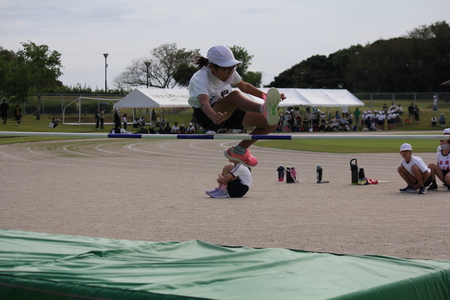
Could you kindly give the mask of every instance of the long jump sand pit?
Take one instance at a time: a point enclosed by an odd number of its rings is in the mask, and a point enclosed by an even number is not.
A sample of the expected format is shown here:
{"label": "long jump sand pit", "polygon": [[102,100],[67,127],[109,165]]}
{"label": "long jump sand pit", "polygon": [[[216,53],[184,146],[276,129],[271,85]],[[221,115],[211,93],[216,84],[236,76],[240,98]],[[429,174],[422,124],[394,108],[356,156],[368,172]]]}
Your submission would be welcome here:
{"label": "long jump sand pit", "polygon": [[[252,170],[254,185],[244,198],[211,199],[203,192],[216,187],[215,178],[227,161],[222,154],[224,149],[237,143],[231,140],[173,140],[99,139],[94,140],[71,140],[17,144],[0,146],[0,163],[2,175],[1,192],[0,228],[50,233],[145,241],[186,241],[197,239],[219,245],[297,249],[306,251],[351,254],[372,254],[411,258],[450,260],[450,204],[449,193],[441,185],[439,191],[421,195],[398,193],[405,185],[396,170],[401,158],[399,154],[330,154],[271,149],[253,146],[251,151],[259,160],[259,165]],[[356,158],[368,177],[381,181],[378,185],[356,186],[351,184],[350,161]],[[278,165],[295,166],[301,183],[289,184],[277,180]],[[316,184],[315,170],[318,165],[324,167],[323,179],[331,182],[324,184]],[[428,163],[435,160],[435,152],[416,153]]]}

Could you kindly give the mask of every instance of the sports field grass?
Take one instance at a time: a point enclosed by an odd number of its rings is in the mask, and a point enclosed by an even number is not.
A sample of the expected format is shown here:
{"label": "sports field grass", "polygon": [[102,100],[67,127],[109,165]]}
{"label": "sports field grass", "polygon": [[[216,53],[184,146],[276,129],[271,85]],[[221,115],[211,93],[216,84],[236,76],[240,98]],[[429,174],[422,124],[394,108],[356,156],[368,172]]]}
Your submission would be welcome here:
{"label": "sports field grass", "polygon": [[410,143],[413,147],[414,152],[428,152],[432,150],[434,151],[439,144],[439,140],[413,140],[413,141],[401,139],[402,140],[336,140],[331,139],[327,140],[300,140],[278,141],[260,141],[255,144],[264,147],[305,151],[319,152],[338,153],[387,153],[398,152],[401,144],[404,143]]}

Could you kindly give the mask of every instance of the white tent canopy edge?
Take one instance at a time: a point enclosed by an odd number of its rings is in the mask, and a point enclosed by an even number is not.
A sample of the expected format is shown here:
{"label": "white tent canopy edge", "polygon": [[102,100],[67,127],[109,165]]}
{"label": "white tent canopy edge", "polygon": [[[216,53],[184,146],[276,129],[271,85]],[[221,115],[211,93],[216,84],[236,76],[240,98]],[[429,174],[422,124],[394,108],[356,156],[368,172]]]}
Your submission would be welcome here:
{"label": "white tent canopy edge", "polygon": [[[357,98],[346,89],[307,89],[285,88],[280,88],[279,91],[285,94],[287,98],[279,104],[280,107],[293,107],[297,106],[314,107],[341,107],[364,106],[363,102]],[[139,109],[148,108],[162,108],[185,107],[190,107],[188,100],[189,95],[187,89],[158,89],[154,88],[148,89],[137,88],[115,104],[113,108],[135,108]],[[256,101],[262,103],[263,99],[247,95]],[[269,88],[261,88],[262,92],[267,92]]]}

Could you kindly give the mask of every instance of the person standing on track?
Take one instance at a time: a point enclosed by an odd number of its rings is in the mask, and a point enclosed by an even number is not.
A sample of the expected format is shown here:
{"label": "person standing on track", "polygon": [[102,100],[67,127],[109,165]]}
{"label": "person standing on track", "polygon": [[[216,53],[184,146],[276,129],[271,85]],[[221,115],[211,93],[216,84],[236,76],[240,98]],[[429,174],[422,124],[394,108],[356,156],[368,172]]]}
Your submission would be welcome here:
{"label": "person standing on track", "polygon": [[20,126],[21,122],[22,115],[22,111],[19,105],[20,104],[17,104],[14,110],[14,114],[17,122],[17,126]]}
{"label": "person standing on track", "polygon": [[9,106],[5,99],[3,99],[3,101],[1,105],[0,106],[1,117],[3,121],[3,124],[6,124],[8,116]]}
{"label": "person standing on track", "polygon": [[[254,135],[265,135],[274,131],[278,121],[278,103],[285,98],[284,94],[279,94],[278,90],[272,89],[266,94],[249,83],[242,81],[241,77],[236,70],[236,65],[242,62],[235,59],[232,51],[226,46],[218,45],[209,49],[207,58],[200,56],[196,57],[199,70],[192,77],[189,84],[189,103],[194,109],[193,116],[196,122],[206,130],[217,131],[222,128],[229,129],[241,129],[246,126],[255,126],[249,134]],[[257,140],[243,140],[238,144],[225,150],[224,154],[226,158],[238,161],[248,167],[255,167],[259,161],[251,155],[249,148]],[[265,103],[259,104],[240,92],[264,99]],[[235,85],[240,91],[232,91],[231,85]]]}

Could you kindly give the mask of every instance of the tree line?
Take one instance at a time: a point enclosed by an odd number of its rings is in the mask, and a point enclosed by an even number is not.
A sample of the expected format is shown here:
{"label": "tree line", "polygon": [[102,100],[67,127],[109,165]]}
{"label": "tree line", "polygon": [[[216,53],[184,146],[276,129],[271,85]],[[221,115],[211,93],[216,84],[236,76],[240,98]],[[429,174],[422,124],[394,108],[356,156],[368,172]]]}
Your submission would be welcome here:
{"label": "tree line", "polygon": [[392,92],[434,92],[439,90],[440,84],[450,79],[450,25],[443,20],[427,26],[423,25],[408,32],[405,36],[383,40],[379,40],[367,45],[353,45],[348,48],[340,50],[327,56],[321,55],[315,55],[282,72],[271,82],[270,86],[290,88],[328,88],[332,89],[345,88],[352,92],[371,92],[375,93]]}

